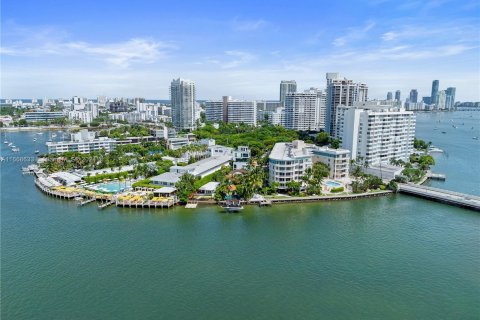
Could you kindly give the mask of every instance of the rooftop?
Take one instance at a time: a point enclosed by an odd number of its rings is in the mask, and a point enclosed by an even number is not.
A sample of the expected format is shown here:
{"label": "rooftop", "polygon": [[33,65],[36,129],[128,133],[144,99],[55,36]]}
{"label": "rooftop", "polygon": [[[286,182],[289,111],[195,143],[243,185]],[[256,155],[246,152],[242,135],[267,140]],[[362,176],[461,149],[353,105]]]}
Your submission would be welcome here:
{"label": "rooftop", "polygon": [[211,181],[213,182],[209,182],[198,189],[201,191],[215,191],[216,189],[220,184],[219,182],[215,182]]}
{"label": "rooftop", "polygon": [[170,170],[172,171],[178,170],[184,172],[188,172],[195,176],[198,176],[207,171],[219,166],[223,165],[231,160],[233,158],[230,156],[214,156],[212,157],[206,158],[196,162],[183,167],[179,166],[172,166]]}
{"label": "rooftop", "polygon": [[150,179],[152,182],[157,181],[159,182],[176,183],[179,181],[182,174],[174,172],[167,172],[154,177],[153,177]]}
{"label": "rooftop", "polygon": [[309,157],[310,155],[307,148],[313,147],[313,145],[306,143],[300,140],[294,140],[296,141],[286,143],[284,142],[280,143],[276,143],[269,156],[270,159],[289,160],[293,160],[295,159]]}

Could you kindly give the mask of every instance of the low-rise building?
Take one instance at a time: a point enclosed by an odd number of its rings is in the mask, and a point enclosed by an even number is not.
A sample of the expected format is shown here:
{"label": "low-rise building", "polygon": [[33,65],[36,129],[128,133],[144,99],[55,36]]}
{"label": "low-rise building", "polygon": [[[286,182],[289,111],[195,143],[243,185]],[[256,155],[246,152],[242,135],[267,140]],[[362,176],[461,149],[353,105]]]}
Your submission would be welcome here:
{"label": "low-rise building", "polygon": [[43,111],[39,111],[37,112],[24,112],[23,116],[25,120],[30,122],[41,121],[51,121],[57,119],[64,118],[65,116],[63,112],[57,112]]}
{"label": "low-rise building", "polygon": [[321,162],[327,165],[330,170],[329,177],[333,179],[343,179],[348,178],[350,159],[350,154],[349,150],[341,149],[333,149],[325,147],[319,147],[312,144],[306,144],[304,141],[296,140],[290,143],[276,143],[272,151],[269,156],[269,183],[277,182],[279,185],[278,189],[283,190],[288,189],[287,182],[294,181],[300,182],[307,169],[312,167],[314,163]]}
{"label": "low-rise building", "polygon": [[287,183],[291,181],[300,181],[302,176],[304,176],[306,169],[312,167],[312,156],[308,149],[308,147],[303,140],[296,140],[290,143],[276,143],[269,156],[269,183],[278,183],[278,189],[288,190]]}
{"label": "low-rise building", "polygon": [[251,151],[249,147],[245,146],[238,146],[236,150],[234,151],[233,156],[233,168],[234,170],[239,169],[244,169],[248,164],[248,162],[251,156]]}
{"label": "low-rise building", "polygon": [[95,138],[95,132],[89,132],[86,130],[82,130],[76,134],[72,134],[70,141],[46,142],[47,149],[49,154],[57,154],[61,153],[70,152],[89,153],[93,151],[106,150],[104,151],[109,152],[115,149],[117,142],[116,140],[105,137]]}
{"label": "low-rise building", "polygon": [[181,173],[173,172],[167,172],[151,178],[150,181],[152,184],[165,187],[175,187],[175,185],[180,179],[182,175]]}
{"label": "low-rise building", "polygon": [[311,149],[313,157],[313,162],[321,162],[327,165],[330,170],[329,177],[335,179],[343,179],[349,177],[350,157],[350,151],[345,149],[335,149],[324,147],[316,147]]}
{"label": "low-rise building", "polygon": [[206,158],[193,163],[186,166],[172,166],[169,171],[172,172],[182,174],[187,173],[191,174],[195,177],[199,177],[202,178],[221,169],[223,166],[228,166],[232,158],[231,156],[215,156]]}

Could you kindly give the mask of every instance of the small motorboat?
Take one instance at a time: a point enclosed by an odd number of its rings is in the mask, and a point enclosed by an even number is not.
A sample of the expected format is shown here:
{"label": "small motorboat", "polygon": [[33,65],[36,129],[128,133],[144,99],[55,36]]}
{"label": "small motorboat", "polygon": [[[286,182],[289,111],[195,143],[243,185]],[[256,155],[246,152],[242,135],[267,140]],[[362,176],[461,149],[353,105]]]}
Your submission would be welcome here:
{"label": "small motorboat", "polygon": [[474,137],[471,139],[478,140],[479,140],[479,137]]}
{"label": "small motorboat", "polygon": [[233,213],[238,212],[244,209],[239,200],[233,199],[235,200],[226,200],[225,204],[221,206],[223,210],[224,210],[228,213]]}
{"label": "small motorboat", "polygon": [[9,142],[6,140],[4,140],[4,144],[8,144]]}
{"label": "small motorboat", "polygon": [[442,131],[442,134],[446,134],[446,131]]}
{"label": "small motorboat", "polygon": [[39,154],[39,150],[35,150],[34,152],[35,154]]}

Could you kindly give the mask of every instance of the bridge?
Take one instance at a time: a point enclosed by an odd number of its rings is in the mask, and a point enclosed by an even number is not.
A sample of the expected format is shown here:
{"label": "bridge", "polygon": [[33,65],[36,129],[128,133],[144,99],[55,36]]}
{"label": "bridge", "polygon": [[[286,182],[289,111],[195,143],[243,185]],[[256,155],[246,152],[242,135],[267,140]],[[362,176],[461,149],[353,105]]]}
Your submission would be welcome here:
{"label": "bridge", "polygon": [[480,196],[476,196],[467,194],[460,193],[442,189],[424,186],[420,185],[399,183],[398,186],[398,191],[402,193],[408,194],[439,202],[470,209],[477,211],[480,211]]}

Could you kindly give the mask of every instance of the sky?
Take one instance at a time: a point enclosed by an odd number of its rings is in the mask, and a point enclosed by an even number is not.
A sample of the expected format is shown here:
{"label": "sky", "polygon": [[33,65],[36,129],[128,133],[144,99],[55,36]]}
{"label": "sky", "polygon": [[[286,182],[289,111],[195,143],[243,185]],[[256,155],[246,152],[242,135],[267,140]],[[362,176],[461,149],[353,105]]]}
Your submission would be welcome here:
{"label": "sky", "polygon": [[99,95],[114,97],[144,97],[148,99],[168,99],[170,81],[179,77],[196,81],[197,99],[216,99],[227,94],[238,99],[278,99],[280,80],[296,80],[300,90],[312,87],[325,87],[325,72],[337,72],[349,79],[369,85],[369,98],[385,99],[387,91],[401,90],[403,100],[412,88],[418,89],[420,97],[430,95],[432,79],[440,79],[440,89],[456,87],[456,101],[480,101],[480,0],[450,0],[284,1],[243,1],[147,1],[103,1],[3,0],[1,4],[1,98],[69,98],[75,95],[93,98]]}

